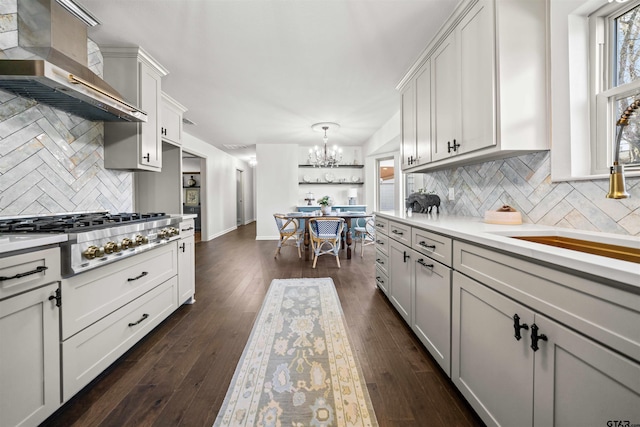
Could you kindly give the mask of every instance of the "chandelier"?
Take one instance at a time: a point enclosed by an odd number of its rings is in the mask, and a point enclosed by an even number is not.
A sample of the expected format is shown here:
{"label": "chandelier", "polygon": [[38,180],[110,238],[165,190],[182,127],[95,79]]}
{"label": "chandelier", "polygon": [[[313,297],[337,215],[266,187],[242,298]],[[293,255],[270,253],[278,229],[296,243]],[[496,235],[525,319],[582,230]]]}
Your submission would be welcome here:
{"label": "chandelier", "polygon": [[318,131],[324,131],[323,143],[323,147],[321,148],[317,146],[309,150],[308,162],[315,167],[336,167],[342,159],[342,150],[335,146],[331,149],[327,148],[328,139],[327,132],[330,129],[338,129],[339,125],[336,123],[325,122],[312,125],[312,129]]}

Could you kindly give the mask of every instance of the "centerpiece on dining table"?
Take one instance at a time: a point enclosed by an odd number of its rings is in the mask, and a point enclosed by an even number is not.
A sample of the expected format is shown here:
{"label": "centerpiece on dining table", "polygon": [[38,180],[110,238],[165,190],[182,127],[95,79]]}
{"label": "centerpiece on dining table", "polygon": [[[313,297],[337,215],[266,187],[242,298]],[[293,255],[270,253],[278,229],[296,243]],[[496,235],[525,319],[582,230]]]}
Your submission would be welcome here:
{"label": "centerpiece on dining table", "polygon": [[333,200],[328,196],[323,196],[322,198],[318,199],[318,203],[321,207],[321,211],[323,215],[330,215],[331,213],[331,207],[333,204]]}

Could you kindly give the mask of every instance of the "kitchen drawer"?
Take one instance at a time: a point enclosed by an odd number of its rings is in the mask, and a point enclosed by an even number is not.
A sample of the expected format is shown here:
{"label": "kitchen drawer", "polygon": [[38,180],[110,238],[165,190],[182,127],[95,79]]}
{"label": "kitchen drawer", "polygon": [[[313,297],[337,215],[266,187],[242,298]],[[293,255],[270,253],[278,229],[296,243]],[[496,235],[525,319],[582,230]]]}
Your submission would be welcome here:
{"label": "kitchen drawer", "polygon": [[61,271],[60,252],[59,248],[51,248],[0,258],[0,276],[6,280],[0,280],[0,300],[47,284],[61,280]]}
{"label": "kitchen drawer", "polygon": [[386,275],[376,264],[376,273],[375,275],[376,285],[383,291],[385,295],[388,295],[389,291],[389,281],[387,273]]}
{"label": "kitchen drawer", "polygon": [[62,340],[68,338],[172,277],[177,274],[177,240],[160,247],[62,280],[63,307],[62,312]]}
{"label": "kitchen drawer", "polygon": [[376,267],[380,269],[384,274],[388,275],[388,271],[389,261],[388,255],[387,255],[382,252],[378,250],[376,250]]}
{"label": "kitchen drawer", "polygon": [[376,216],[375,221],[375,225],[376,231],[379,235],[380,234],[388,235],[389,222],[387,219],[381,218],[380,218]]}
{"label": "kitchen drawer", "polygon": [[63,402],[69,399],[110,365],[173,312],[177,307],[176,295],[177,291],[177,276],[170,279],[72,337],[62,343]]}
{"label": "kitchen drawer", "polygon": [[389,238],[385,235],[378,233],[376,235],[376,250],[388,256],[389,252]]}
{"label": "kitchen drawer", "polygon": [[452,239],[448,237],[420,229],[414,227],[412,233],[412,248],[421,253],[450,267],[452,264]]}
{"label": "kitchen drawer", "polygon": [[640,294],[636,289],[631,291],[561,271],[471,244],[455,241],[453,255],[454,269],[540,313],[585,335],[636,361],[640,361]]}
{"label": "kitchen drawer", "polygon": [[188,219],[180,222],[179,227],[180,237],[183,238],[189,237],[194,235],[195,229],[195,224],[194,219]]}
{"label": "kitchen drawer", "polygon": [[397,223],[398,222],[389,221],[389,232],[388,236],[408,246],[411,246],[411,227],[405,224]]}

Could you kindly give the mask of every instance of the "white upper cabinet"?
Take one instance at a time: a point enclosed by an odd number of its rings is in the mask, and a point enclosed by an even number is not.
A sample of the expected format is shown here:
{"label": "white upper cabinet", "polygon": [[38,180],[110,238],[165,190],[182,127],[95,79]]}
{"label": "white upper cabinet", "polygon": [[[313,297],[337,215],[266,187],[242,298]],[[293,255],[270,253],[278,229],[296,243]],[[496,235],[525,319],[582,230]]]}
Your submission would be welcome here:
{"label": "white upper cabinet", "polygon": [[176,144],[181,145],[183,124],[182,120],[184,112],[188,110],[175,100],[165,93],[163,91],[162,96],[161,121],[161,136],[162,140]]}
{"label": "white upper cabinet", "polygon": [[105,122],[105,137],[104,145],[105,167],[111,169],[158,171],[162,168],[162,147],[160,123],[161,117],[161,78],[169,73],[140,47],[101,47],[104,61],[104,79],[110,84],[127,100],[133,103],[147,113],[147,123],[125,123]]}
{"label": "white upper cabinet", "polygon": [[[417,133],[415,150],[418,160],[403,169],[416,172],[510,156],[528,152],[549,149],[548,122],[547,77],[546,2],[542,0],[468,0],[461,3],[438,35],[428,46],[398,86],[402,95],[402,129],[413,126]],[[413,117],[406,116],[404,95],[412,86],[417,99],[413,109],[418,113]],[[423,103],[428,95],[431,121],[420,121],[420,99]],[[425,68],[430,68],[430,93],[419,94],[420,80],[426,79]]]}

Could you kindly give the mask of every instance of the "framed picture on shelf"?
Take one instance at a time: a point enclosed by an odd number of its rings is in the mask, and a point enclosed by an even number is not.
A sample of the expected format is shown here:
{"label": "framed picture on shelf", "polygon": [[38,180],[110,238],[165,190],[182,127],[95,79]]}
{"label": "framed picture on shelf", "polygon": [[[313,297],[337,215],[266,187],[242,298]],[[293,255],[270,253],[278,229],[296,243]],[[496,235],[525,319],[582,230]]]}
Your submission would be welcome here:
{"label": "framed picture on shelf", "polygon": [[186,189],[185,192],[185,198],[184,202],[185,206],[199,206],[199,189]]}

